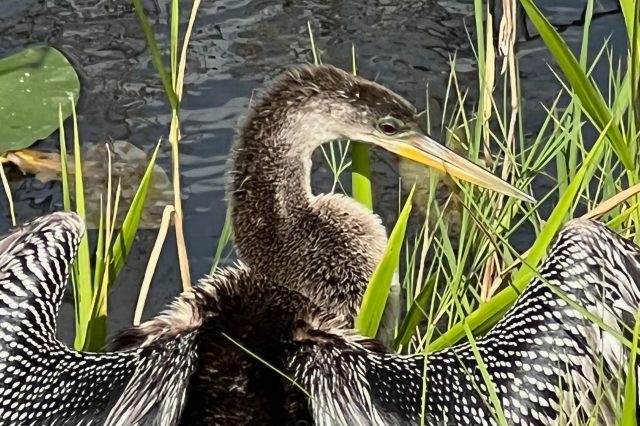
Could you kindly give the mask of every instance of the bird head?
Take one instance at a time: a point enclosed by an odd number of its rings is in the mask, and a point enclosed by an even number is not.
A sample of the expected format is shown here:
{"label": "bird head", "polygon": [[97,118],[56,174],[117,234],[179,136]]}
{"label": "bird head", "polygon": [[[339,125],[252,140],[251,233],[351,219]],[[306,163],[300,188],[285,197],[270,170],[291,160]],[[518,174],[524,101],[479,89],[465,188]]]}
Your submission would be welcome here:
{"label": "bird head", "polygon": [[371,144],[401,156],[441,171],[461,180],[529,202],[535,201],[532,197],[467,159],[455,153],[436,141],[424,132],[419,125],[415,108],[401,96],[378,84],[330,66],[312,67],[303,66],[292,69],[277,86],[283,91],[283,99],[298,106],[299,123],[304,123],[304,129],[297,129],[305,136],[306,144],[301,148],[307,150],[329,140],[344,139]]}

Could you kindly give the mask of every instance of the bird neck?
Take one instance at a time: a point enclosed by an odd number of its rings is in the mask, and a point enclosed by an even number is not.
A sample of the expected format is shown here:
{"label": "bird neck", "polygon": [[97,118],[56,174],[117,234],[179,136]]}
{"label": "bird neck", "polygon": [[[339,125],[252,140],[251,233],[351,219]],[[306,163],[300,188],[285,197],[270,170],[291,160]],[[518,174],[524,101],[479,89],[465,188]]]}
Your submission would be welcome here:
{"label": "bird neck", "polygon": [[263,105],[254,110],[236,144],[233,155],[233,162],[229,192],[236,246],[243,260],[251,262],[251,251],[254,247],[259,255],[267,252],[260,249],[262,242],[269,245],[281,239],[279,232],[286,224],[296,220],[305,211],[309,208],[313,200],[310,184],[311,156],[314,149],[323,143],[335,139],[336,135],[331,134],[312,123],[323,122],[313,117],[314,112],[293,109],[288,106],[275,107],[271,105]]}

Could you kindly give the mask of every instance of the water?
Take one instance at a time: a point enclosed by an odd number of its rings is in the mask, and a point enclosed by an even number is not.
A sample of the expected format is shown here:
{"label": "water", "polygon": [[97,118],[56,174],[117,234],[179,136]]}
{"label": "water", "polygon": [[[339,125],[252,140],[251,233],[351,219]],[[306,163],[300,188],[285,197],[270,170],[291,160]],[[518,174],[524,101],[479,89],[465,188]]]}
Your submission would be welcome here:
{"label": "water", "polygon": [[[425,88],[429,84],[430,108],[438,119],[443,107],[450,55],[456,53],[460,83],[471,87],[478,76],[465,28],[473,28],[472,0],[416,0],[411,2],[338,0],[306,1],[227,0],[202,2],[189,54],[183,110],[182,176],[187,244],[194,278],[208,272],[225,216],[224,192],[226,163],[235,128],[254,91],[289,64],[312,61],[306,23],[310,22],[324,61],[350,70],[352,45],[356,46],[359,72],[404,95],[422,109],[425,105]],[[170,118],[168,105],[129,0],[0,0],[0,57],[34,44],[48,43],[60,49],[75,66],[83,86],[78,109],[81,136],[84,143],[103,143],[109,138],[128,141],[149,152],[160,137],[166,137]],[[536,131],[544,116],[540,103],[549,105],[560,86],[546,64],[553,62],[539,38],[519,44],[525,111],[530,134]],[[109,303],[111,332],[131,323],[136,297],[155,233],[143,230],[137,240],[121,279],[116,283]],[[61,208],[60,185],[54,182],[41,183],[29,176],[14,176],[11,183],[19,221]],[[372,154],[376,210],[388,226],[395,221],[398,202],[398,165],[395,156],[375,150]],[[168,238],[146,308],[146,317],[157,313],[181,289],[173,238]],[[598,2],[597,12],[613,12],[597,18],[592,25],[592,57],[610,34],[616,55],[623,54],[626,47],[621,15],[615,12],[614,0]],[[560,28],[574,50],[578,48],[582,33],[579,21],[584,2],[572,0],[540,2],[544,10]],[[167,46],[168,1],[144,1],[161,46]],[[315,187],[326,191],[331,185],[330,172],[323,162],[317,160],[313,175]],[[71,296],[65,298],[60,328],[66,341],[71,338]],[[4,197],[0,197],[0,233],[10,226],[9,214]],[[56,151],[57,136],[38,143],[36,149]],[[169,171],[168,143],[163,144],[159,164]],[[597,81],[606,81],[605,71],[601,66],[594,71]],[[519,244],[526,246],[531,236],[523,235]],[[183,9],[185,25],[190,4]],[[542,181],[539,190],[548,189]]]}

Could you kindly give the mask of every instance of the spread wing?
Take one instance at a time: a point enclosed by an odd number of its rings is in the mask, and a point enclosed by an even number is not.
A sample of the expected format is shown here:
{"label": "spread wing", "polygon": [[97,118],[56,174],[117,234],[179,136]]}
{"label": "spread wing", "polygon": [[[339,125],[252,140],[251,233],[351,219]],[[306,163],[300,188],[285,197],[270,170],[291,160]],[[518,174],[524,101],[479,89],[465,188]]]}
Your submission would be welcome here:
{"label": "spread wing", "polygon": [[163,426],[168,425],[178,425],[186,400],[186,396],[190,377],[196,367],[195,332],[191,332],[180,335],[175,335],[168,339],[161,339],[139,350],[140,363],[127,385],[108,415],[105,426],[153,425]]}
{"label": "spread wing", "polygon": [[12,231],[0,240],[0,321],[3,325],[0,330],[7,335],[16,337],[18,329],[23,333],[21,338],[46,336],[50,338],[55,335],[57,314],[68,275],[81,237],[84,231],[84,226],[80,217],[73,213],[58,212],[38,218]]}
{"label": "spread wing", "polygon": [[[533,280],[502,320],[486,335],[476,340],[476,350],[466,343],[433,354],[404,356],[388,353],[380,346],[344,328],[327,326],[317,321],[315,326],[301,329],[295,334],[299,349],[290,364],[295,377],[311,393],[314,418],[318,425],[349,424],[391,425],[396,424],[420,424],[423,418],[426,424],[465,424],[494,423],[497,413],[490,396],[477,356],[481,356],[507,422],[540,426],[557,423],[571,415],[584,424],[595,419],[600,424],[614,424],[622,406],[630,350],[612,332],[628,337],[635,324],[635,316],[640,306],[640,248],[596,222],[576,221],[565,226],[539,270],[539,277]],[[602,322],[596,323],[586,313],[596,316]],[[597,324],[606,324],[606,331]]]}

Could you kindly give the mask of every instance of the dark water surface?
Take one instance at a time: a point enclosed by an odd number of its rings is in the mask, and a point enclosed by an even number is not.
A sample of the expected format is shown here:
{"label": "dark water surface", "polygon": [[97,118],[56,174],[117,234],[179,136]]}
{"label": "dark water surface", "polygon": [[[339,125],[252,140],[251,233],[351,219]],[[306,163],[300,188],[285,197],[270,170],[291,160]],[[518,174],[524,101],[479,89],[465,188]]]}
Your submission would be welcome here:
{"label": "dark water surface", "polygon": [[[430,106],[437,122],[443,105],[451,55],[457,53],[457,72],[462,85],[472,87],[478,76],[465,27],[471,31],[474,25],[472,0],[427,0],[397,1],[321,0],[317,1],[203,0],[189,52],[182,117],[183,135],[181,154],[186,233],[193,278],[208,272],[225,216],[224,187],[227,156],[238,120],[245,111],[252,93],[288,65],[312,61],[306,23],[310,21],[324,61],[350,70],[352,44],[356,46],[359,72],[402,94],[419,107],[425,107],[425,88],[429,84]],[[125,140],[149,152],[160,137],[167,136],[171,113],[129,0],[0,0],[0,58],[33,44],[51,43],[70,59],[81,78],[82,88],[78,111],[83,143],[103,143],[109,138]],[[535,132],[545,115],[539,103],[548,104],[560,87],[547,65],[553,61],[538,38],[520,43],[519,54],[528,134]],[[142,231],[110,300],[110,333],[130,323],[144,268],[156,235],[154,231]],[[27,175],[11,181],[19,222],[61,208],[60,183],[42,183]],[[372,152],[376,210],[388,226],[396,220],[398,200],[398,160],[385,152]],[[173,238],[168,238],[147,305],[146,317],[156,313],[181,289]],[[592,23],[592,58],[609,35],[616,55],[625,54],[624,23],[612,0],[599,1],[595,11],[605,13]],[[544,0],[539,3],[575,51],[583,34],[580,17],[585,0]],[[161,46],[168,46],[168,1],[144,1]],[[314,172],[314,187],[325,192],[331,187],[331,173],[322,161],[317,161]],[[68,341],[72,335],[71,296],[65,298],[60,332]],[[4,194],[0,200],[0,233],[11,225]],[[39,149],[56,151],[57,135],[35,145]],[[168,171],[170,164],[168,144],[164,143],[159,164]],[[608,78],[604,67],[595,70],[596,79],[602,83]],[[190,5],[184,5],[183,19],[186,24]],[[523,235],[520,242],[525,246],[531,237]],[[544,182],[539,183],[541,192],[546,190]]]}

